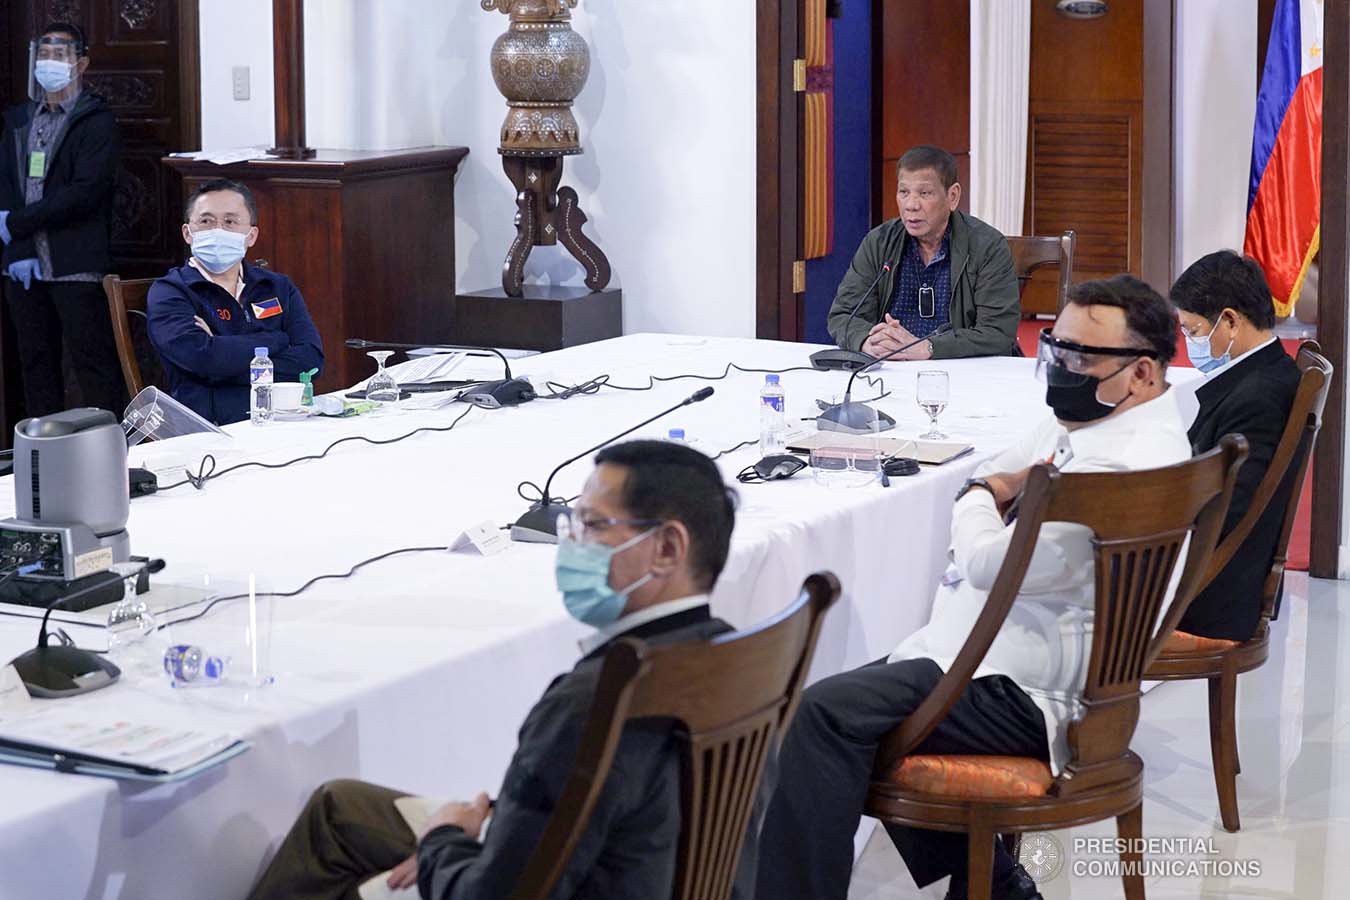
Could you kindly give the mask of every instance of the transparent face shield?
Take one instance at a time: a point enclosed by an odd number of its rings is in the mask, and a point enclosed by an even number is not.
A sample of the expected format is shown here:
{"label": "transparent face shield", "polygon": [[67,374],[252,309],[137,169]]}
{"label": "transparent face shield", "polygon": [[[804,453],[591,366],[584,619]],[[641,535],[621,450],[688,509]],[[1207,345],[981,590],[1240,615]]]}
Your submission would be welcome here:
{"label": "transparent face shield", "polygon": [[44,102],[50,99],[68,100],[78,96],[81,89],[81,80],[79,62],[81,48],[76,41],[60,35],[46,35],[29,43],[29,98],[37,102]]}

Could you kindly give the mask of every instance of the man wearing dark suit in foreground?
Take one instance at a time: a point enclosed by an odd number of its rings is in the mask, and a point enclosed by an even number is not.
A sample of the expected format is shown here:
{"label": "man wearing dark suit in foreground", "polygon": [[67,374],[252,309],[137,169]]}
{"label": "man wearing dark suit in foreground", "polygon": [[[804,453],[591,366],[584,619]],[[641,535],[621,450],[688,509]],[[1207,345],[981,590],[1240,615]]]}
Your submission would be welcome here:
{"label": "man wearing dark suit in foreground", "polygon": [[[1249,452],[1238,476],[1223,531],[1224,536],[1243,518],[1271,461],[1287,422],[1301,374],[1273,332],[1275,322],[1270,289],[1256,261],[1227,250],[1208,254],[1189,267],[1175,283],[1169,296],[1178,311],[1192,364],[1207,375],[1195,392],[1200,409],[1188,432],[1195,454],[1211,450],[1226,433],[1240,433],[1247,439]],[[1181,631],[1212,638],[1242,641],[1252,638],[1258,623],[1263,582],[1270,568],[1294,474],[1293,466],[1247,539],[1221,573],[1193,600],[1179,626]]]}
{"label": "man wearing dark suit in foreground", "polygon": [[[734,519],[734,496],[709,457],[688,447],[661,441],[635,441],[603,449],[560,541],[556,575],[568,613],[597,630],[581,642],[582,659],[572,671],[555,679],[521,725],[518,745],[493,808],[493,820],[485,838],[479,836],[490,806],[486,793],[469,803],[452,803],[435,813],[425,834],[413,835],[393,806],[403,793],[355,781],[332,782],[317,789],[251,897],[296,900],[356,897],[360,883],[391,867],[390,887],[416,887],[428,900],[494,900],[508,896],[534,851],[570,775],[606,650],[612,640],[625,635],[656,643],[710,638],[731,628],[710,615],[708,597],[726,562]],[[627,727],[594,813],[552,897],[646,900],[670,895],[680,828],[679,763],[669,721]]]}

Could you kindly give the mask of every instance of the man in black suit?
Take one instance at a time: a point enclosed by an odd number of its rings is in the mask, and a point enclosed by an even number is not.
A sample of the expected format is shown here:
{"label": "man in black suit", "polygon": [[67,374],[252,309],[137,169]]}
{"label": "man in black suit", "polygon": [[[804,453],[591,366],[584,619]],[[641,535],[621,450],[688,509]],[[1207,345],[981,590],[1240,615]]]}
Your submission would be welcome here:
{"label": "man in black suit", "polygon": [[[1183,272],[1172,288],[1170,298],[1177,308],[1192,363],[1207,376],[1195,392],[1200,409],[1188,432],[1195,454],[1211,450],[1226,433],[1242,433],[1249,445],[1248,456],[1239,473],[1222,533],[1227,534],[1244,516],[1271,461],[1287,421],[1301,374],[1273,332],[1275,321],[1270,289],[1257,262],[1227,249],[1206,255]],[[1206,589],[1196,596],[1180,623],[1181,631],[1207,637],[1241,641],[1252,638],[1258,623],[1263,583],[1270,568],[1293,478],[1292,469],[1234,558]]]}
{"label": "man in black suit", "polygon": [[[480,834],[490,806],[486,793],[467,803],[452,803],[437,811],[423,834],[413,834],[393,805],[405,793],[354,781],[329,782],[315,792],[251,896],[308,900],[355,897],[358,885],[373,875],[393,868],[388,884],[394,888],[418,887],[421,897],[433,900],[493,900],[507,896],[533,853],[571,772],[606,650],[612,640],[625,635],[656,643],[710,638],[731,628],[709,614],[708,596],[726,563],[734,520],[734,495],[724,484],[716,465],[705,455],[686,446],[662,441],[634,441],[602,449],[558,548],[557,581],[568,613],[597,630],[581,642],[582,661],[552,682],[520,728],[519,742],[492,810],[492,823],[485,837]],[[670,895],[680,824],[678,759],[669,721],[626,728],[594,813],[552,895],[556,897],[652,898]]]}

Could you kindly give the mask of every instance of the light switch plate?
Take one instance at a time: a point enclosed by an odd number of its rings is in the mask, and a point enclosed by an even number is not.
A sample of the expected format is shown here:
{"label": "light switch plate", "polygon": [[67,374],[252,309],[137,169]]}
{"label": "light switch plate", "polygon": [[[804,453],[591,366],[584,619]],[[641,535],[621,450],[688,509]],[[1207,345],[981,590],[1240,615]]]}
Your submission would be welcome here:
{"label": "light switch plate", "polygon": [[246,101],[250,99],[250,68],[246,66],[235,66],[232,71],[233,99],[237,101]]}

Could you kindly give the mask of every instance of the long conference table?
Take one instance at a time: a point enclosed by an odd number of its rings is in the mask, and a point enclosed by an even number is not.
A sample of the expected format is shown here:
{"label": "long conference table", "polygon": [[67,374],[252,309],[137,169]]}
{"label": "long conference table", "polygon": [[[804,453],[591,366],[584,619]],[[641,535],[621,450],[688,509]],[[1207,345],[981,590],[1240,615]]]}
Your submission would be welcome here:
{"label": "long conference table", "polygon": [[[567,618],[552,582],[553,547],[517,543],[494,555],[438,551],[402,555],[366,567],[349,579],[322,581],[298,596],[271,601],[271,687],[247,692],[227,688],[174,689],[162,675],[132,673],[110,688],[58,702],[99,714],[230,732],[251,742],[252,750],[188,781],[152,785],[0,765],[0,898],[236,899],[244,897],[312,790],[327,778],[356,777],[435,797],[464,797],[498,788],[525,714],[553,677],[575,664],[584,627]],[[613,390],[495,410],[472,409],[455,428],[380,447],[354,441],[335,448],[325,459],[274,470],[251,468],[133,501],[129,525],[134,553],[166,559],[158,584],[241,584],[254,574],[258,591],[286,591],[392,549],[444,546],[478,523],[508,524],[528,506],[516,493],[522,479],[541,484],[555,464],[712,384],[716,395],[646,427],[634,437],[663,437],[674,426],[710,455],[758,437],[757,402],[764,375],[731,370],[726,379],[658,381],[650,392]],[[915,372],[938,367],[950,374],[951,402],[938,423],[951,437],[974,444],[974,453],[916,476],[851,488],[816,484],[808,469],[789,481],[742,486],[730,560],[713,596],[714,613],[741,627],[764,620],[791,601],[807,573],[827,568],[840,576],[845,593],[825,622],[811,677],[815,679],[877,658],[926,621],[945,560],[953,494],[973,469],[1046,413],[1030,359],[988,358],[943,362],[886,364],[877,371],[889,395],[876,404],[897,419],[896,436],[917,436],[928,424],[915,402]],[[720,375],[728,363],[761,370],[805,366],[813,345],[639,334],[517,361],[518,374],[572,384],[606,373],[615,385],[641,386],[653,375]],[[440,410],[390,408],[362,417],[234,426],[219,464],[249,460],[278,462],[314,452],[349,434],[385,440],[424,426],[446,426],[468,408],[454,403]],[[247,605],[229,602],[166,635],[175,643],[227,646],[246,625]],[[784,372],[788,418],[796,423],[817,413],[815,401],[843,394],[846,373]],[[33,646],[37,622],[0,617],[0,660]],[[558,474],[552,494],[578,494],[592,466],[584,459]],[[170,441],[132,449],[133,462],[191,455]],[[752,445],[717,461],[728,482],[759,455]],[[104,647],[102,628],[65,626],[85,646]],[[0,513],[12,511],[12,479],[0,479]],[[868,399],[881,391],[859,379],[853,398]],[[493,363],[474,358],[472,375],[493,376]]]}

